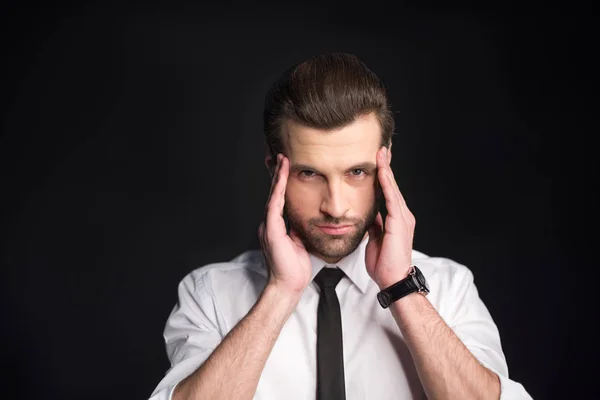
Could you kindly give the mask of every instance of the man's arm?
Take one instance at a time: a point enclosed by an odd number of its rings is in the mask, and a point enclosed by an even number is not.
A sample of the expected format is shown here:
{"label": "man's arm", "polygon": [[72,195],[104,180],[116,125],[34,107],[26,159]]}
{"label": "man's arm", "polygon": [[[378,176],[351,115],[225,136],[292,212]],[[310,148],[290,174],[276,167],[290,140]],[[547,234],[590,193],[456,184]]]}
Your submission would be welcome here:
{"label": "man's arm", "polygon": [[229,333],[200,368],[179,383],[175,388],[172,400],[212,399],[252,399],[255,393],[261,373],[283,326],[295,308],[300,298],[300,294],[292,294],[269,283],[265,288],[258,301],[249,312]]}
{"label": "man's arm", "polygon": [[446,324],[426,297],[420,294],[414,293],[395,302],[390,305],[390,310],[405,339],[414,361],[419,377],[427,395],[428,399],[500,399],[500,381],[496,374],[483,366],[478,361],[455,334]]}
{"label": "man's arm", "polygon": [[287,181],[289,174],[289,160],[279,152],[275,168],[272,172],[272,186],[265,212],[265,219],[259,227],[259,237],[268,277],[266,286],[254,305],[242,320],[221,340],[220,332],[225,330],[220,325],[214,302],[214,294],[207,282],[205,272],[200,279],[191,276],[182,282],[177,309],[170,316],[165,329],[165,338],[172,367],[153,393],[152,400],[225,399],[251,399],[254,395],[267,359],[284,325],[298,304],[304,290],[311,281],[312,267],[309,255],[296,231],[292,227],[288,235],[283,217]]}
{"label": "man's arm", "polygon": [[[506,368],[502,371],[494,370],[494,366],[503,367],[504,362],[496,329],[487,310],[478,297],[470,275],[466,274],[470,279],[464,280],[456,292],[463,297],[444,292],[448,300],[456,300],[459,305],[453,318],[451,330],[428,300],[420,294],[413,293],[393,303],[390,309],[404,337],[415,363],[417,371],[428,398],[433,399],[469,399],[494,398],[531,399],[520,384],[508,380]],[[369,275],[382,290],[405,278],[412,262],[411,257],[415,224],[415,217],[409,210],[391,170],[391,151],[383,146],[377,153],[377,177],[383,193],[388,214],[384,223],[383,218],[379,212],[369,230],[369,241],[366,248],[365,257],[366,268]]]}

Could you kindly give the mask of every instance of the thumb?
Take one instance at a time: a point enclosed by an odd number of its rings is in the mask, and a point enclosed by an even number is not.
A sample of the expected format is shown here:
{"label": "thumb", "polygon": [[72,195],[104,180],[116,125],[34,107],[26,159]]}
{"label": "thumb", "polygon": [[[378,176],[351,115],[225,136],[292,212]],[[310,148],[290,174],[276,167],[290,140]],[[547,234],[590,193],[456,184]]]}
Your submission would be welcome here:
{"label": "thumb", "polygon": [[374,241],[376,242],[380,240],[383,235],[383,220],[381,214],[382,213],[378,213],[373,223],[369,228],[368,230],[369,236],[369,242]]}

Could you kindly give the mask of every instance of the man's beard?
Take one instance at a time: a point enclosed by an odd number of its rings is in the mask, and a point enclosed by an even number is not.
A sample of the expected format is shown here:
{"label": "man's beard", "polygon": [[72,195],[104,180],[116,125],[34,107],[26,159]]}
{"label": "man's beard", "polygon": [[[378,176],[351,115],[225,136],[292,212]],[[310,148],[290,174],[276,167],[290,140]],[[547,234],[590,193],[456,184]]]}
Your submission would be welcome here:
{"label": "man's beard", "polygon": [[[312,218],[304,223],[292,205],[286,200],[284,208],[284,214],[288,220],[289,226],[295,230],[305,246],[307,251],[321,258],[334,259],[340,259],[345,257],[354,251],[360,244],[370,226],[372,225],[377,215],[379,208],[379,199],[377,198],[374,202],[371,208],[364,218],[349,219],[335,218],[327,215],[322,218]],[[332,235],[324,233],[317,225],[352,225],[353,231],[342,235]]]}

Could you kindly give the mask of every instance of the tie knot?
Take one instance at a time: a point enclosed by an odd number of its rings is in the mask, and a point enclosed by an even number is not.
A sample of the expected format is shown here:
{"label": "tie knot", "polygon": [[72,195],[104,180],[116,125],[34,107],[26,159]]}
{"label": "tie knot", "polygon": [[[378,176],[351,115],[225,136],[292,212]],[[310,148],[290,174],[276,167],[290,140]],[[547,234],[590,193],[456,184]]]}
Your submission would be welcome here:
{"label": "tie knot", "polygon": [[337,268],[333,268],[323,267],[320,271],[315,277],[314,280],[319,286],[322,289],[326,287],[330,287],[335,288],[339,282],[345,274],[341,269]]}

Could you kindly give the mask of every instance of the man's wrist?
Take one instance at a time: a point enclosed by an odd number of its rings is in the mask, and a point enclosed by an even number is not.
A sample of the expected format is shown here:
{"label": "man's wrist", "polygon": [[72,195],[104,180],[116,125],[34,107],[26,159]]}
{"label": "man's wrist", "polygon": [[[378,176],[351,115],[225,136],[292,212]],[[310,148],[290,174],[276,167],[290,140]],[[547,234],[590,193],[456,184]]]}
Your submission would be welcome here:
{"label": "man's wrist", "polygon": [[388,288],[396,284],[404,279],[408,277],[410,269],[410,268],[403,272],[405,273],[400,273],[392,275],[389,276],[377,282],[380,289],[381,290],[387,289]]}
{"label": "man's wrist", "polygon": [[423,304],[419,298],[424,297],[429,293],[429,288],[425,279],[421,271],[415,266],[411,265],[403,276],[393,279],[389,279],[381,281],[380,288],[377,298],[383,308],[387,308],[396,303],[403,304],[410,308],[411,299],[417,299],[415,305],[422,308]]}
{"label": "man's wrist", "polygon": [[431,319],[435,310],[428,299],[418,292],[414,292],[392,303],[389,307],[389,309],[401,330],[404,331],[408,325],[418,326],[424,323],[424,319]]}
{"label": "man's wrist", "polygon": [[286,288],[273,282],[269,282],[265,287],[262,294],[262,297],[267,297],[272,300],[280,304],[285,304],[293,308],[297,305],[300,300],[302,296],[302,292],[300,292]]}

